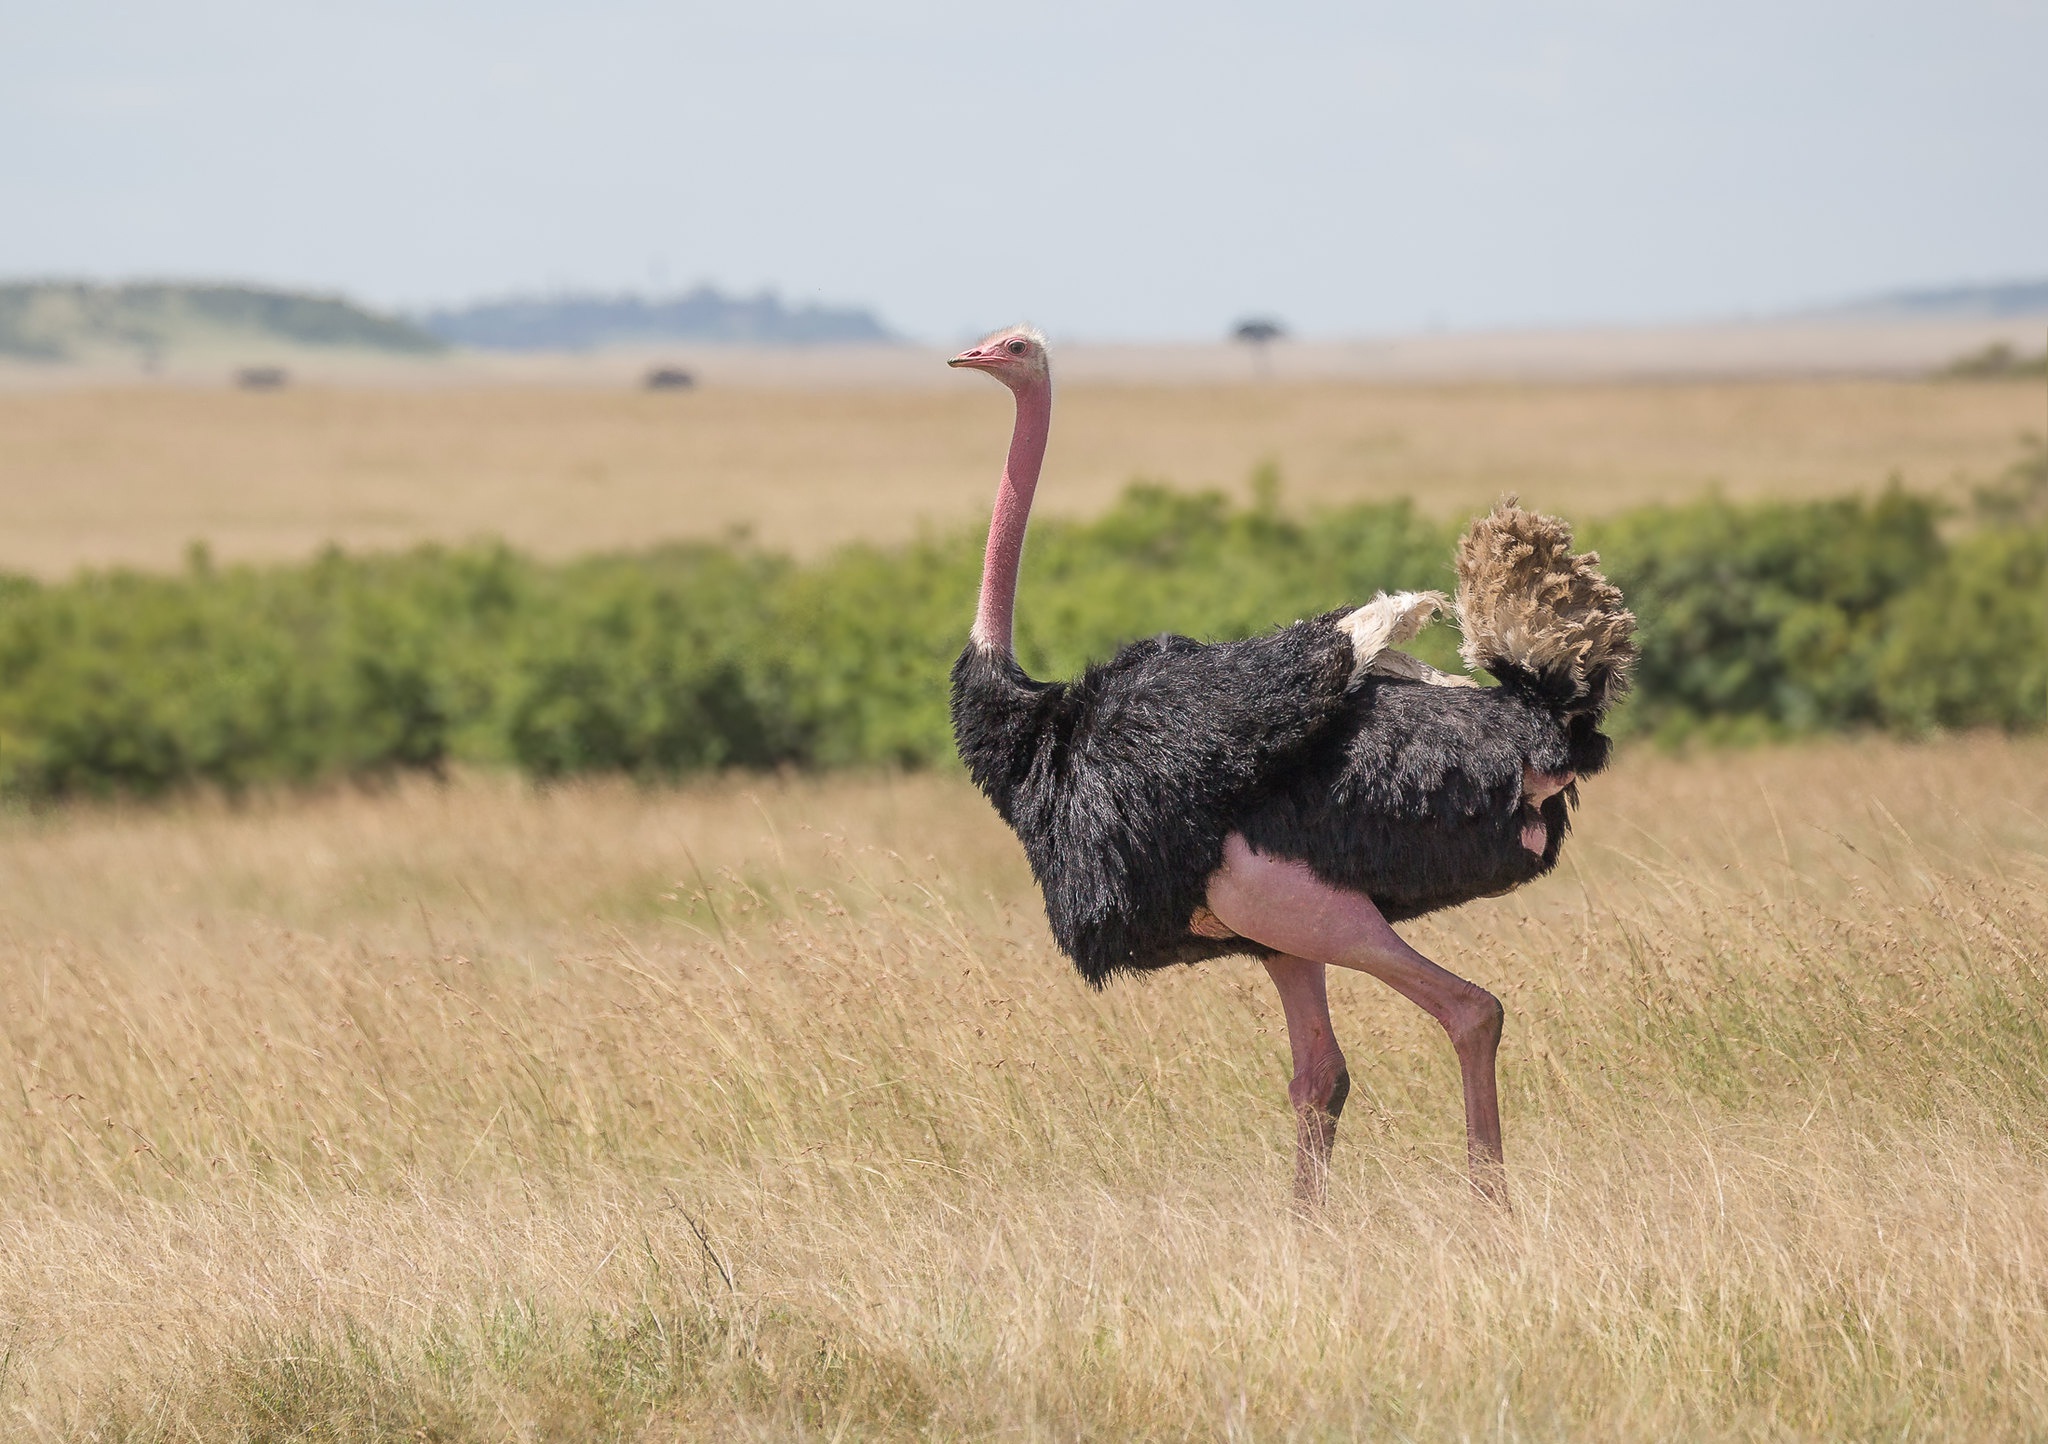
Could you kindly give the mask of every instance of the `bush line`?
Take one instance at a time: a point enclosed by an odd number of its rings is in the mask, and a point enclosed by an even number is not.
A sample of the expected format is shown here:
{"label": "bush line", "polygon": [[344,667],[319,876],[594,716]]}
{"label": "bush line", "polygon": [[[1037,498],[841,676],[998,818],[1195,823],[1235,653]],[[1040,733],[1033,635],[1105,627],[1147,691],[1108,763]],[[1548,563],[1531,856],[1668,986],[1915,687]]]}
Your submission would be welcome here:
{"label": "bush line", "polygon": [[[59,584],[0,578],[0,796],[33,803],[78,795],[153,794],[196,783],[235,788],[469,763],[515,766],[541,779],[600,770],[663,778],[723,767],[951,766],[945,679],[973,609],[982,536],[968,529],[898,547],[847,546],[810,565],[738,547],[691,544],[550,566],[494,544],[355,557],[332,549],[306,565],[216,567],[197,549],[183,574],[85,573]],[[1717,499],[1639,510],[1582,527],[1644,623],[1639,691],[1615,721],[1622,733],[1735,740],[1843,729],[2034,728],[2048,716],[2048,450],[2037,450],[1979,499],[1976,524],[1956,524],[1934,500],[1893,488],[1872,499],[1739,505]],[[1043,521],[1033,532],[1020,603],[1019,656],[1036,675],[1064,676],[1128,638],[1170,629],[1210,638],[1243,635],[1385,589],[1447,586],[1455,524],[1427,519],[1402,502],[1283,514],[1270,473],[1255,484],[1252,503],[1140,484],[1094,522]],[[1456,637],[1439,626],[1419,649],[1448,665]]]}

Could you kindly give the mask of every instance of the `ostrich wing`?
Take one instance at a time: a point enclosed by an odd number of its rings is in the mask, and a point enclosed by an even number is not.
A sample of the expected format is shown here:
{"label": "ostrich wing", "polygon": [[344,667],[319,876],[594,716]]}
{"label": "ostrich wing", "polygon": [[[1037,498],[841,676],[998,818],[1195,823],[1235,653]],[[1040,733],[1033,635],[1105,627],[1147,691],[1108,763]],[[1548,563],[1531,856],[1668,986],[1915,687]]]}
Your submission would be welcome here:
{"label": "ostrich wing", "polygon": [[969,647],[954,668],[954,722],[963,762],[1021,839],[1044,896],[1054,936],[1091,982],[1225,948],[1190,943],[1186,926],[1222,856],[1223,842],[1252,797],[1277,784],[1343,718],[1354,653],[1335,612],[1264,636],[1216,645],[1170,635],[1132,644],[1068,684],[1034,683],[1008,658]]}
{"label": "ostrich wing", "polygon": [[1568,787],[1540,805],[1547,843],[1539,855],[1523,845],[1523,828],[1532,818],[1522,791],[1525,768],[1552,774],[1569,770],[1588,749],[1574,745],[1570,724],[1521,687],[1453,688],[1369,675],[1348,699],[1346,717],[1285,781],[1261,796],[1240,822],[1247,841],[1260,853],[1302,861],[1328,883],[1367,895],[1393,921],[1506,891],[1551,869],[1567,832],[1576,790]]}

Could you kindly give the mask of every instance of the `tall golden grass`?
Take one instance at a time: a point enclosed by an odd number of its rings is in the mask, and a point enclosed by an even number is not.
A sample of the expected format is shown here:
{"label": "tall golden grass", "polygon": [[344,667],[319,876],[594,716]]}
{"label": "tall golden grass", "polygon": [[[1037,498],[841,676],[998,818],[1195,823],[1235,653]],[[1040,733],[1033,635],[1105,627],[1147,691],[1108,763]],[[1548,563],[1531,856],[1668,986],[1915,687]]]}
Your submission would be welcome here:
{"label": "tall golden grass", "polygon": [[1259,969],[1231,961],[1090,994],[1051,949],[1013,844],[976,796],[946,778],[733,782],[673,793],[602,784],[535,792],[490,776],[362,794],[15,818],[0,828],[0,1047],[12,1088],[0,1132],[0,1418],[11,1437],[131,1439],[2033,1439],[2048,1416],[2047,744],[1970,740],[1919,747],[1851,742],[1686,762],[1637,753],[1596,784],[1558,876],[1409,930],[1421,948],[1503,995],[1511,1217],[1469,1197],[1450,1050],[1418,1013],[1362,977],[1332,989],[1355,1080],[1324,1213],[1292,1213],[1284,1031]]}
{"label": "tall golden grass", "polygon": [[[716,387],[683,396],[535,386],[386,390],[309,387],[266,396],[178,387],[0,392],[0,567],[54,577],[82,565],[177,566],[189,541],[205,540],[221,559],[299,560],[331,540],[357,549],[494,535],[551,558],[750,528],[763,543],[809,553],[849,539],[892,540],[985,517],[1009,422],[1004,396],[983,381],[939,373],[937,390],[831,392]],[[1342,503],[1413,496],[1438,515],[1483,509],[1505,490],[1576,517],[1720,488],[1735,498],[1833,495],[1877,487],[1893,472],[1923,491],[1991,477],[2010,463],[2019,431],[2040,428],[2039,391],[1997,382],[1784,381],[1743,383],[1394,385],[1357,382],[1065,386],[1041,505],[1071,515],[1097,512],[1135,477],[1237,488],[1257,463],[1278,462],[1293,502]]]}

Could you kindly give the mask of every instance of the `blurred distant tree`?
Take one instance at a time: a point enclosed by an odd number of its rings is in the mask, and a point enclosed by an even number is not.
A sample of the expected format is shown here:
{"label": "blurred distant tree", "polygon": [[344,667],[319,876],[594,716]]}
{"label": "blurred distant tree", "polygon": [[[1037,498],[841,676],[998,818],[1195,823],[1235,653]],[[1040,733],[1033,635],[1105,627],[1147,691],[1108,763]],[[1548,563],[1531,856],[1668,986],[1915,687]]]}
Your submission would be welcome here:
{"label": "blurred distant tree", "polygon": [[2038,357],[2027,357],[2021,354],[2008,342],[1998,341],[1956,359],[1941,369],[1936,375],[1946,379],[2022,379],[2048,376],[2048,348]]}
{"label": "blurred distant tree", "polygon": [[1240,321],[1234,328],[1232,334],[1234,340],[1251,348],[1256,358],[1258,374],[1265,377],[1269,368],[1269,348],[1272,342],[1286,336],[1285,326],[1273,318],[1254,317]]}

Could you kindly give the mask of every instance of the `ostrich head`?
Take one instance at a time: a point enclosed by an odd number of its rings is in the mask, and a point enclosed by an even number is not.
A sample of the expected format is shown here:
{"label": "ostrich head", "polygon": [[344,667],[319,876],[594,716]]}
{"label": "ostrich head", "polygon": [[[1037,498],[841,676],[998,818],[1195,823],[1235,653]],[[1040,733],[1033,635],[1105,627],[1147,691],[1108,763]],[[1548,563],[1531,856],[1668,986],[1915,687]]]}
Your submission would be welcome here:
{"label": "ostrich head", "polygon": [[1044,384],[1049,380],[1049,359],[1044,336],[1032,326],[1018,325],[996,332],[949,361],[950,366],[982,370],[993,376],[1014,391]]}

